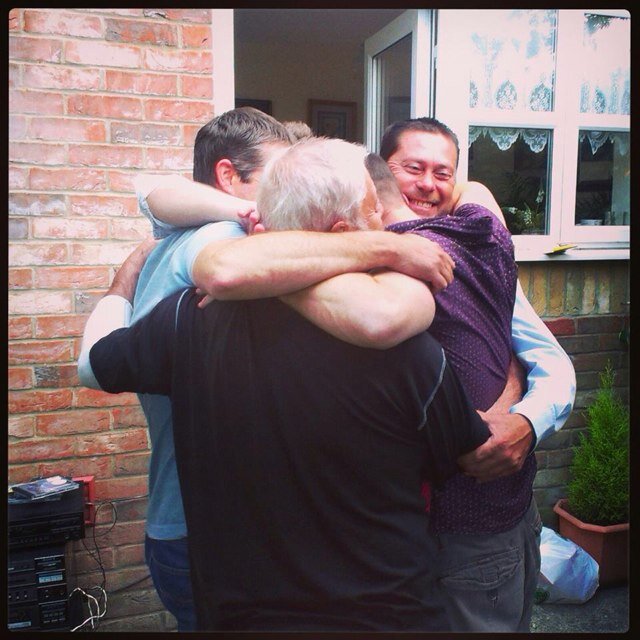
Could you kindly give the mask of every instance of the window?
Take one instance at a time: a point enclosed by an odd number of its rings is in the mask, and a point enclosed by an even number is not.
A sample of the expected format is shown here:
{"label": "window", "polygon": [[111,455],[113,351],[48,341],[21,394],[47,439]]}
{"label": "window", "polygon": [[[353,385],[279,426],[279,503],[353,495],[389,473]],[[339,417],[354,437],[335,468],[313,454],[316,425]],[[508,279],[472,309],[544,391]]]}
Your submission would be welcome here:
{"label": "window", "polygon": [[551,10],[441,10],[439,16],[436,97],[436,115],[459,134],[461,150],[458,178],[481,181],[489,187],[501,207],[514,238],[517,254],[544,251],[559,243],[577,243],[581,249],[628,247],[630,218],[630,19],[627,11]]}

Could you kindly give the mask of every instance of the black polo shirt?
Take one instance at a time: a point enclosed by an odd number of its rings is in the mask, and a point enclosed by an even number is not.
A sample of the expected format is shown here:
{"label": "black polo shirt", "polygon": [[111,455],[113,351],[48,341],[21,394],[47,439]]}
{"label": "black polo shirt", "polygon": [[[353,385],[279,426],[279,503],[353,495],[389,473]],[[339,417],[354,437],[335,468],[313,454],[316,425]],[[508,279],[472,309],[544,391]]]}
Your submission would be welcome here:
{"label": "black polo shirt", "polygon": [[361,349],[333,338],[276,299],[213,303],[201,311],[194,290],[174,294],[132,327],[112,333],[94,346],[89,357],[97,379],[104,390],[158,393],[171,395],[176,455],[188,529],[194,591],[200,627],[211,630],[429,631],[447,629],[441,605],[433,588],[433,549],[429,546],[424,502],[420,490],[423,479],[439,482],[456,472],[455,458],[485,442],[489,431],[471,406],[437,342],[426,332],[388,350]]}

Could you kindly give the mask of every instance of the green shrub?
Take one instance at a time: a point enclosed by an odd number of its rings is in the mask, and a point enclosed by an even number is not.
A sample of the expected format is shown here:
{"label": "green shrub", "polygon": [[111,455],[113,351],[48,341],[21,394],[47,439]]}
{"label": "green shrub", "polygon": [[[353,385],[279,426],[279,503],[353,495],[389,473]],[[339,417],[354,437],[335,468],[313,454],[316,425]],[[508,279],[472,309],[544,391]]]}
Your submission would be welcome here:
{"label": "green shrub", "polygon": [[613,389],[614,375],[610,363],[600,377],[600,387],[592,404],[587,409],[586,418],[587,432],[580,435],[580,440],[574,451],[574,456],[571,468],[571,478],[568,485],[568,506],[571,513],[584,522],[600,525],[607,525],[628,522],[629,510],[629,412]]}

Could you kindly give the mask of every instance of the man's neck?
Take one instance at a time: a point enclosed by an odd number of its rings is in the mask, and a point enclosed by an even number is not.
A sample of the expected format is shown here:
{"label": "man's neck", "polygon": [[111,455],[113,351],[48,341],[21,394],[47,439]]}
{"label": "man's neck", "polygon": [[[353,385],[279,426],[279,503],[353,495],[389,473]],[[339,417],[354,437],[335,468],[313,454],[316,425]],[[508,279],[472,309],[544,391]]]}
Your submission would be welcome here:
{"label": "man's neck", "polygon": [[397,223],[412,220],[420,219],[422,218],[405,205],[401,205],[387,212],[384,218],[384,222],[386,226]]}

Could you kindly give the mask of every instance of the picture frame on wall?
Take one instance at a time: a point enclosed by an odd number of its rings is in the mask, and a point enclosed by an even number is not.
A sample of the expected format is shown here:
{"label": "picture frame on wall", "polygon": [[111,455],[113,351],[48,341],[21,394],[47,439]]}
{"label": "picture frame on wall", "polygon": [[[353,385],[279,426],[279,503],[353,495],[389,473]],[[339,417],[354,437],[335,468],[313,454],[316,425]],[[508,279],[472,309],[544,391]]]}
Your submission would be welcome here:
{"label": "picture frame on wall", "polygon": [[272,115],[272,100],[255,99],[239,98],[235,98],[235,108],[244,107],[252,107],[257,109],[263,112],[268,115]]}
{"label": "picture frame on wall", "polygon": [[355,141],[356,125],[356,116],[357,102],[351,102],[324,100],[308,99],[308,124],[317,136],[324,136],[332,138],[340,138],[349,141]]}

